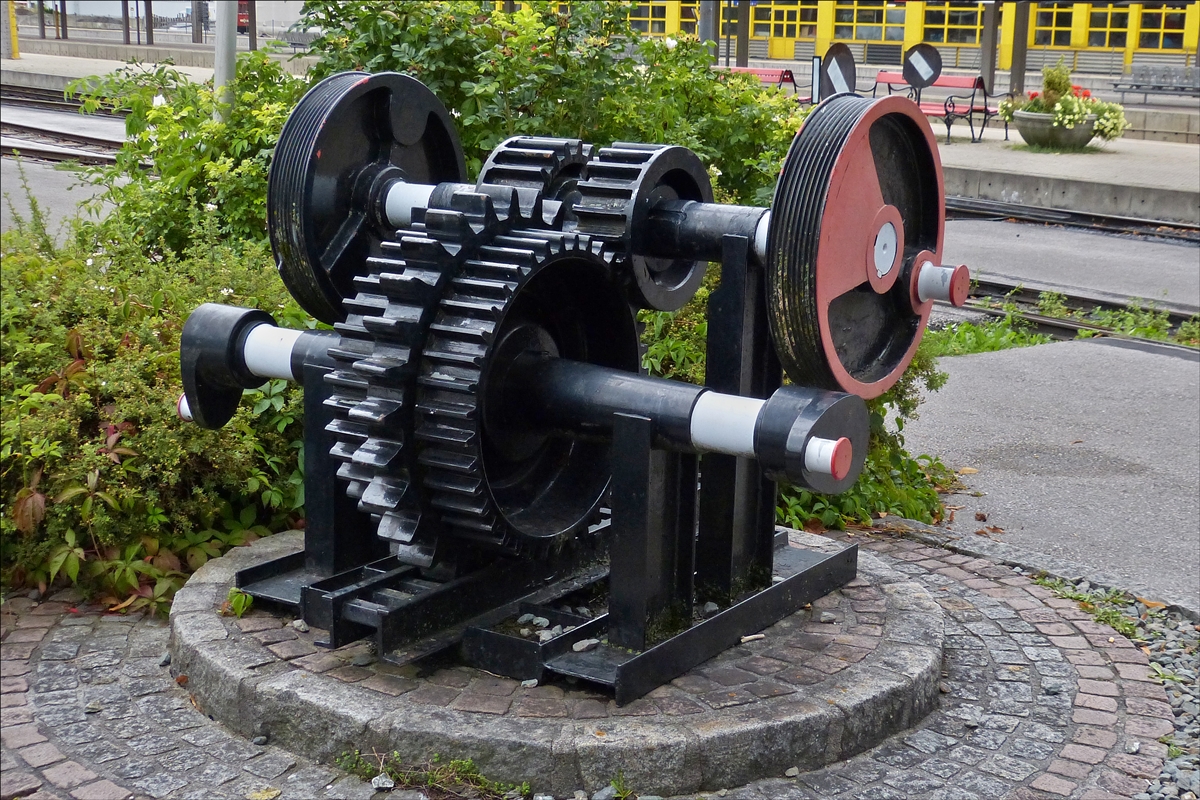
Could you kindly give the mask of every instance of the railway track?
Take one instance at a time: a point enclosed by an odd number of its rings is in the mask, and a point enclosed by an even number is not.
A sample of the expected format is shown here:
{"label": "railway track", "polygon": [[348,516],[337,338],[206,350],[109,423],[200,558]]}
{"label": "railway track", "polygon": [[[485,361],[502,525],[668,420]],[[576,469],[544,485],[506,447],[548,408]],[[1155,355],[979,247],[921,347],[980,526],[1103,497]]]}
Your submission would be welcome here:
{"label": "railway track", "polygon": [[[78,112],[81,106],[79,102],[63,98],[62,92],[26,87],[4,85],[0,99],[5,108],[42,118],[50,117],[52,113],[61,114],[72,123],[60,126],[46,123],[41,119],[14,119],[15,114],[6,114],[0,122],[0,150],[4,155],[19,154],[24,157],[56,162],[73,161],[86,164],[114,163],[123,133],[115,135],[98,131],[93,134],[86,131],[86,121],[80,119]],[[111,114],[96,114],[97,121],[104,120],[100,127],[110,126],[124,117]]]}
{"label": "railway track", "polygon": [[[1104,337],[1146,343],[1188,354],[1200,355],[1196,346],[1155,338],[1131,335],[1096,321],[1092,316],[1098,311],[1101,318],[1113,316],[1136,309],[1142,312],[1153,312],[1165,321],[1170,334],[1178,334],[1182,326],[1200,320],[1200,308],[1166,301],[1153,301],[1092,290],[1021,280],[986,274],[973,281],[972,292],[966,306],[956,311],[965,320],[981,315],[994,318],[1011,318],[1033,331],[1057,340],[1070,340],[1085,336]],[[1054,315],[1043,312],[1046,305],[1055,306]],[[948,305],[939,303],[944,314],[951,311]]]}
{"label": "railway track", "polygon": [[[6,84],[0,86],[0,102],[9,103],[31,108],[37,108],[56,111],[77,112],[83,106],[81,102],[71,97],[67,97],[62,91]],[[105,110],[98,110],[94,115],[109,117],[124,117],[124,113],[115,113]]]}
{"label": "railway track", "polygon": [[950,196],[946,198],[947,218],[968,218],[1011,219],[1095,230],[1118,234],[1157,237],[1173,240],[1200,243],[1200,226],[1178,222],[1144,219],[1038,207],[983,199]]}

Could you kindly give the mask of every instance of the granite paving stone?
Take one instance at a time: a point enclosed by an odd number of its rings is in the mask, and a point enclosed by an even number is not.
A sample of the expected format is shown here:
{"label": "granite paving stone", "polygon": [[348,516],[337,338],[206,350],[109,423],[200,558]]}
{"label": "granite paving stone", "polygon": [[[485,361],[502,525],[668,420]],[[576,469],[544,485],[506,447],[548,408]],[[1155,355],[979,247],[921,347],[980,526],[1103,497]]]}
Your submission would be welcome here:
{"label": "granite paving stone", "polygon": [[[848,760],[790,778],[779,775],[727,789],[720,797],[750,800],[830,797],[963,799],[1064,797],[1074,800],[1135,796],[1157,775],[1167,751],[1156,739],[1174,730],[1167,696],[1151,676],[1145,655],[1121,636],[1005,565],[882,533],[859,534],[853,540],[897,580],[925,587],[945,616],[940,686],[932,713]],[[264,786],[281,788],[284,797],[372,797],[370,785],[275,745],[256,746],[199,712],[188,688],[176,685],[174,667],[159,666],[172,628],[136,614],[120,619],[80,605],[78,613],[18,599],[7,601],[1,702],[28,715],[3,728],[5,788],[20,776],[66,797],[240,798]],[[766,640],[738,647],[622,709],[604,695],[559,684],[532,687],[457,666],[422,674],[385,668],[360,644],[333,651],[316,648],[316,632],[300,632],[259,609],[241,620],[221,618],[210,607],[181,614],[176,634],[194,632],[199,642],[269,650],[280,660],[256,661],[272,682],[292,674],[335,683],[387,707],[437,715],[474,715],[482,726],[520,722],[619,732],[623,723],[712,727],[723,717],[750,721],[808,701],[817,692],[881,658],[879,642],[903,642],[908,600],[879,590],[878,579],[861,571],[857,582],[766,632]],[[719,796],[713,791],[680,795],[677,800]],[[95,700],[101,707],[81,720],[81,709]],[[1144,750],[1126,752],[1129,740],[1141,742]],[[817,621],[823,611],[835,615],[832,624]],[[45,776],[53,774],[70,787],[58,786]]]}

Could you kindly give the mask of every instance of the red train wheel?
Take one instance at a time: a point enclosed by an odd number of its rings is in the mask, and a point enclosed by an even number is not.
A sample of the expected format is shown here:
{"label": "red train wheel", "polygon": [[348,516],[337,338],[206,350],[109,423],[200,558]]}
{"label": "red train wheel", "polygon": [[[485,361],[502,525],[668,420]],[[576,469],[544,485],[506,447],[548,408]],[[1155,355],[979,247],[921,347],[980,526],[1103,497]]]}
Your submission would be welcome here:
{"label": "red train wheel", "polygon": [[789,379],[798,384],[852,392],[866,398],[877,397],[893,385],[910,362],[928,319],[930,304],[913,305],[909,279],[918,253],[924,251],[940,257],[944,227],[944,189],[936,142],[927,120],[914,103],[898,96],[874,100],[844,94],[829,99],[812,113],[791,145],[772,204],[767,250],[768,313],[777,352]]}

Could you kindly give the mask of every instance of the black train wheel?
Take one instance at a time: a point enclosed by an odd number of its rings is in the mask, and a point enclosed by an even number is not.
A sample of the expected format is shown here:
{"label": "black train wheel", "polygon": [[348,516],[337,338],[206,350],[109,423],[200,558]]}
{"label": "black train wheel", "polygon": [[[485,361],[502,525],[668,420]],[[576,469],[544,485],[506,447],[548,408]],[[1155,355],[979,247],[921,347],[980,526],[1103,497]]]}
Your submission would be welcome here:
{"label": "black train wheel", "polygon": [[868,399],[882,394],[896,382],[911,361],[928,318],[930,303],[914,308],[907,279],[920,252],[941,256],[944,227],[944,192],[941,168],[933,132],[915,104],[900,96],[875,100],[841,94],[821,104],[808,118],[790,147],[774,197],[768,234],[767,271],[768,315],[772,336],[784,370],[794,383],[853,393]]}
{"label": "black train wheel", "polygon": [[375,213],[385,186],[395,180],[426,184],[463,181],[466,175],[464,157],[452,119],[441,101],[419,81],[402,74],[349,72],[330,76],[309,90],[286,121],[279,138],[268,179],[268,227],[281,278],[301,307],[318,319],[331,324],[347,317],[341,300],[354,297],[353,278],[367,272],[365,259],[395,232]]}

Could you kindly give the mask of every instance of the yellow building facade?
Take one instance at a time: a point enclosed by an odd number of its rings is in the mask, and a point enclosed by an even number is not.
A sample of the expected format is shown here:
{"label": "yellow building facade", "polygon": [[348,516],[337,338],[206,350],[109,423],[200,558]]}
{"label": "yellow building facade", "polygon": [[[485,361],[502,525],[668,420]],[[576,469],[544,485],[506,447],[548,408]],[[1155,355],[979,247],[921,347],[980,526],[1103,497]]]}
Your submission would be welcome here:
{"label": "yellow building facade", "polygon": [[[803,59],[824,53],[833,42],[847,43],[861,63],[900,64],[904,50],[920,41],[932,44],[941,50],[945,66],[977,67],[985,2],[889,2],[885,0],[751,0],[751,58]],[[1040,2],[1031,4],[1027,46],[1030,69],[1063,57],[1073,70],[1114,72],[1142,60],[1194,66],[1200,37],[1200,1],[1180,2],[1108,3]],[[649,0],[635,4],[629,17],[636,28],[649,35],[696,34],[698,27],[698,4],[693,0]],[[1014,35],[1011,23],[1017,2],[1001,2],[998,65],[1002,70],[1010,67]],[[737,6],[727,0],[721,0],[721,37],[736,35]]]}

